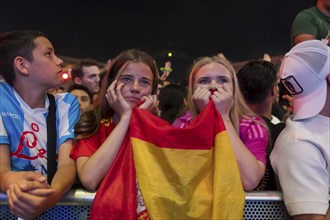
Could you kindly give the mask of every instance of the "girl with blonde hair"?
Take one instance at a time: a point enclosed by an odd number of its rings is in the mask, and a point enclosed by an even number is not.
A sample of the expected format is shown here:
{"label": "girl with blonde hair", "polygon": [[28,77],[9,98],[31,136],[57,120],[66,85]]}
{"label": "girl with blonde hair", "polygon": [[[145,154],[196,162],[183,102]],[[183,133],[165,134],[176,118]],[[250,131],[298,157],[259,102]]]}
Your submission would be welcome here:
{"label": "girl with blonde hair", "polygon": [[220,55],[203,57],[196,59],[193,64],[189,75],[187,105],[183,115],[174,121],[173,126],[184,128],[189,126],[193,119],[203,110],[210,100],[213,100],[215,106],[221,115],[227,130],[237,161],[240,172],[242,183],[245,190],[254,190],[260,183],[265,173],[266,153],[268,142],[268,131],[263,119],[254,114],[249,108],[244,100],[242,95],[239,89],[239,85],[233,68],[229,61],[221,54]]}

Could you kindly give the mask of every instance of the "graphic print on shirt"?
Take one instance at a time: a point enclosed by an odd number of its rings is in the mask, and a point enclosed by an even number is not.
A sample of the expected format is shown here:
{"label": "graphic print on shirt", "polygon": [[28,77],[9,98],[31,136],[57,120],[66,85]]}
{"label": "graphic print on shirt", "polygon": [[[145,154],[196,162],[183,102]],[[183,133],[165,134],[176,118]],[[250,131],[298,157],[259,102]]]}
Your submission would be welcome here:
{"label": "graphic print on shirt", "polygon": [[[34,133],[39,133],[40,129],[38,125],[35,123],[31,123],[30,127],[31,127],[32,131],[30,131],[26,130],[21,133],[17,147],[15,152],[10,153],[11,158],[12,157],[16,157],[22,159],[24,159],[27,163],[21,165],[23,165],[21,169],[25,171],[34,171],[38,170],[35,163],[32,162],[39,159],[47,160],[46,159],[46,150],[42,148],[38,149],[38,139],[36,134]],[[40,165],[42,175],[47,173],[45,166],[39,163],[36,164]],[[29,150],[29,154],[25,153],[23,149],[27,149]]]}
{"label": "graphic print on shirt", "polygon": [[[47,96],[45,93],[45,98],[44,107],[36,108],[32,109],[16,92],[9,84],[0,81],[0,136],[0,144],[8,145],[10,154],[11,171],[29,171],[41,173],[43,175],[47,175],[47,124],[46,120],[48,113],[49,101]],[[75,96],[74,96],[69,93],[60,93],[55,95],[56,115],[55,125],[57,130],[56,138],[57,142],[56,146],[56,160],[58,160],[58,154],[59,146],[66,141],[74,138],[74,126],[79,119],[80,116],[79,103]]]}

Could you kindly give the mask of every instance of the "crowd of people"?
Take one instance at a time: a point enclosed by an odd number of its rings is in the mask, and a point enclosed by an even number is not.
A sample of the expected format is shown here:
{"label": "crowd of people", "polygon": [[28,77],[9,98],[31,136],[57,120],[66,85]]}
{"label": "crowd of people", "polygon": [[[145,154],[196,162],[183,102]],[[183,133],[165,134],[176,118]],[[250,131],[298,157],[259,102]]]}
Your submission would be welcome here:
{"label": "crowd of people", "polygon": [[[292,48],[285,54],[279,69],[269,59],[249,61],[236,72],[231,63],[222,53],[196,58],[192,64],[185,86],[165,81],[172,70],[170,62],[166,62],[161,74],[154,58],[147,53],[138,49],[130,49],[123,51],[107,63],[103,72],[98,62],[90,58],[81,60],[71,68],[72,84],[66,91],[56,92],[50,91],[63,85],[62,70],[63,60],[56,56],[52,44],[44,33],[31,30],[14,31],[0,35],[0,71],[2,78],[0,85],[1,96],[0,111],[0,170],[1,192],[7,194],[9,207],[15,216],[25,219],[32,219],[55,205],[68,190],[76,183],[88,190],[96,191],[117,159],[119,152],[130,143],[129,133],[133,110],[146,111],[168,123],[168,132],[191,128],[197,118],[203,117],[204,110],[213,101],[215,111],[220,115],[237,164],[242,187],[245,191],[258,190],[282,190],[288,213],[296,219],[329,219],[330,158],[330,50],[325,29],[330,30],[330,2],[325,0],[318,0],[316,6],[297,15],[292,27]],[[322,17],[326,22],[319,34],[302,30],[302,21],[310,13]],[[148,209],[143,200],[143,192],[136,178],[136,218],[149,219]],[[279,103],[279,83],[290,94],[283,97],[289,100],[289,116],[275,115],[275,109],[284,109]],[[56,140],[53,146],[49,135],[49,118],[52,113],[55,118]],[[56,169],[51,178],[49,164],[53,159],[56,163]],[[55,100],[55,113],[50,112],[53,96]],[[50,147],[55,149],[55,156],[49,153]],[[188,137],[197,140],[198,136]]]}

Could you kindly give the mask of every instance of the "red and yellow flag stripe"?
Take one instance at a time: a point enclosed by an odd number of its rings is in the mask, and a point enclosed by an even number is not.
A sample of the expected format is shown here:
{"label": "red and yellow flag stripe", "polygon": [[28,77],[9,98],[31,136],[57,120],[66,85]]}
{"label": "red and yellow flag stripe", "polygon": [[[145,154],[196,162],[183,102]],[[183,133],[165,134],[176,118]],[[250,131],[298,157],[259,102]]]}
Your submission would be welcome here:
{"label": "red and yellow flag stripe", "polygon": [[241,182],[238,168],[234,153],[226,130],[220,115],[211,101],[208,106],[197,116],[188,128],[175,128],[164,121],[144,110],[134,110],[130,128],[130,134],[133,151],[136,174],[145,204],[152,219],[243,219],[245,195]]}

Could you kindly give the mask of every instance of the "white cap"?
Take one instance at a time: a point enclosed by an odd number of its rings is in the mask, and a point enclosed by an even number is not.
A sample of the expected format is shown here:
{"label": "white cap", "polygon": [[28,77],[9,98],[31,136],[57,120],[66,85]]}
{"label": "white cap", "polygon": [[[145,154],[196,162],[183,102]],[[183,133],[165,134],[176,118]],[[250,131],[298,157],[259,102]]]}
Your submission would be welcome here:
{"label": "white cap", "polygon": [[294,120],[304,119],[312,117],[320,113],[325,104],[327,92],[327,76],[330,72],[330,47],[329,47],[319,40],[308,40],[300,43],[295,46],[285,55],[280,67],[279,73],[281,81],[294,98],[293,115]]}

